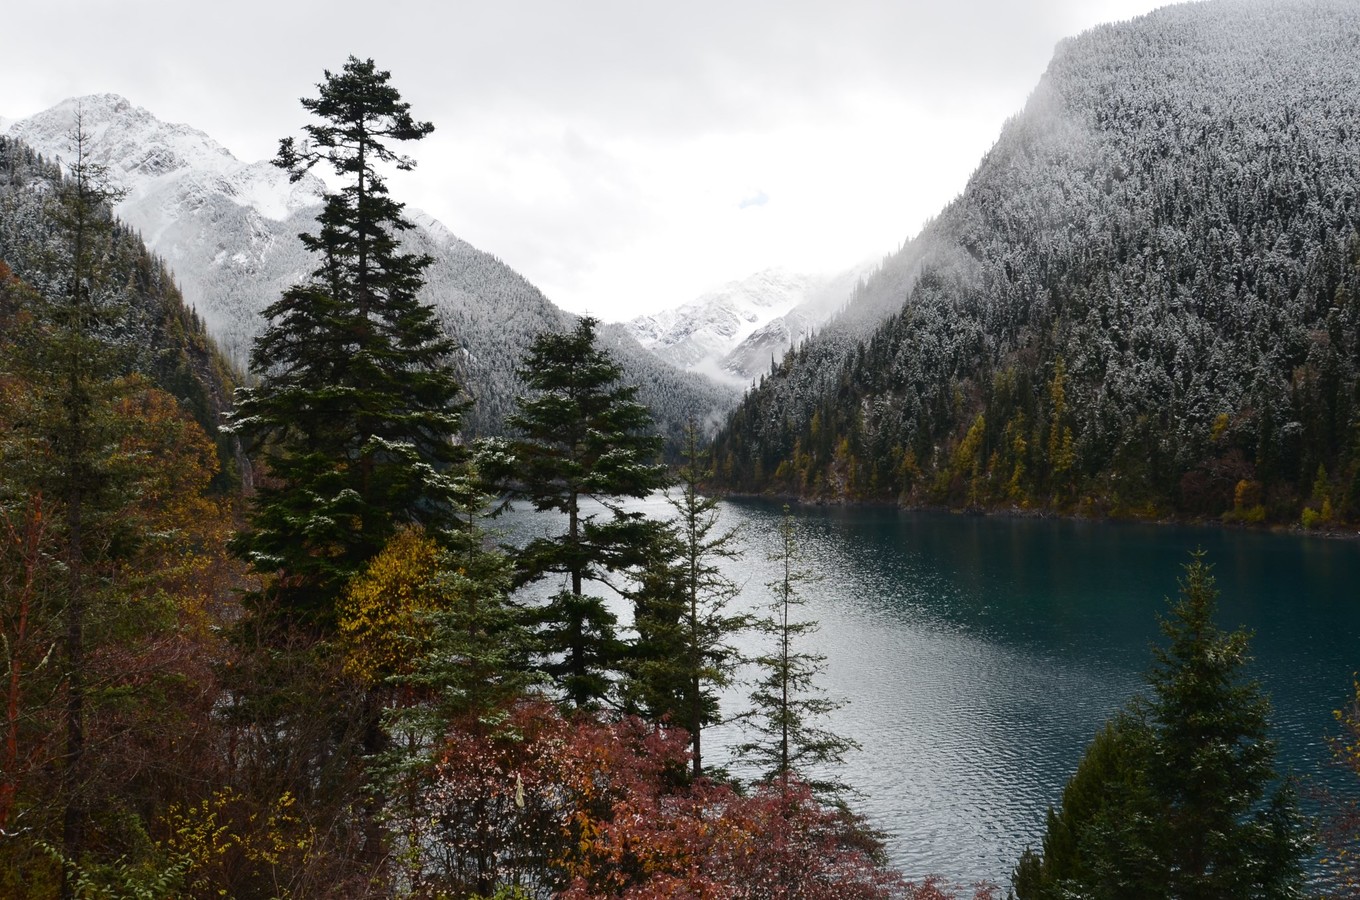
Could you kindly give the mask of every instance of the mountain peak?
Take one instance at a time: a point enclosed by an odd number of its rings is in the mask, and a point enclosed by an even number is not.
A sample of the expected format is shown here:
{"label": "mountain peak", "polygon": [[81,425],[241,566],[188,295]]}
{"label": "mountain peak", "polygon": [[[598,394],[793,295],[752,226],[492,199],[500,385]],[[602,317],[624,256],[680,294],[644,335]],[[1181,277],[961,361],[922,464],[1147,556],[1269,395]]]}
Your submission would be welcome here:
{"label": "mountain peak", "polygon": [[86,159],[106,168],[110,182],[127,193],[116,211],[137,228],[150,230],[153,220],[170,219],[160,209],[170,204],[198,209],[208,196],[220,196],[267,219],[282,221],[319,202],[325,187],[319,179],[306,177],[293,186],[285,173],[266,162],[243,163],[207,134],[188,125],[166,122],[119,94],[107,93],[70,98],[34,116],[10,124],[7,133],[48,157],[63,161],[71,158],[77,120],[84,131]]}
{"label": "mountain peak", "polygon": [[118,94],[106,93],[69,98],[46,110],[12,125],[9,133],[42,152],[64,160],[71,156],[77,121],[85,132],[88,153],[93,161],[109,168],[110,175],[123,189],[134,190],[140,182],[190,168],[205,169],[225,174],[242,166],[231,153],[203,132],[183,124],[167,123]]}
{"label": "mountain peak", "polygon": [[[669,363],[731,384],[746,384],[767,367],[770,354],[782,356],[785,350],[827,319],[847,300],[856,280],[867,270],[863,265],[836,275],[815,275],[795,273],[783,268],[770,268],[712,289],[684,305],[630,320],[624,325],[641,344]],[[754,349],[746,346],[754,338]]]}

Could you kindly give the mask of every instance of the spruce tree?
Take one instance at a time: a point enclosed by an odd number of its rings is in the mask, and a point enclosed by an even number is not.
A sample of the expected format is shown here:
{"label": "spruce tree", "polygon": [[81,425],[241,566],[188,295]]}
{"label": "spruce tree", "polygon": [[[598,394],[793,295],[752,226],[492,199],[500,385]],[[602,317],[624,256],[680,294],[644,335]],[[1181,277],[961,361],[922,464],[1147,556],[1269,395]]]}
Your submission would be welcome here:
{"label": "spruce tree", "polygon": [[290,289],[264,312],[271,322],[254,347],[251,362],[260,382],[239,392],[230,426],[260,449],[266,472],[250,515],[250,527],[235,541],[235,549],[263,574],[274,576],[270,590],[286,620],[331,629],[334,602],[345,584],[385,545],[401,524],[419,524],[436,534],[453,521],[455,482],[448,474],[461,458],[454,441],[463,407],[450,355],[453,344],[441,334],[432,310],[416,299],[430,257],[401,252],[400,236],[413,227],[402,215],[403,204],[391,200],[379,165],[408,171],[415,163],[391,149],[391,143],[419,140],[434,130],[430,123],[415,121],[385,72],[352,56],[339,73],[326,72],[317,97],[300,101],[320,121],[306,126],[307,141],[282,140],[275,162],[296,181],[319,163],[327,163],[345,184],[325,197],[317,234],[299,235],[319,261],[309,280]]}
{"label": "spruce tree", "polygon": [[1212,622],[1218,593],[1202,553],[1196,553],[1180,585],[1180,598],[1161,625],[1169,645],[1154,650],[1154,665],[1148,676],[1152,697],[1138,700],[1094,741],[1063,795],[1060,811],[1050,813],[1042,853],[1026,852],[1015,873],[1014,886],[1018,900],[1055,900],[1068,897],[1215,900],[1302,897],[1302,862],[1309,845],[1290,784],[1279,785],[1273,766],[1274,744],[1268,734],[1269,702],[1257,683],[1241,679],[1250,637],[1243,631],[1224,632]]}
{"label": "spruce tree", "polygon": [[754,626],[773,639],[774,648],[753,660],[762,672],[752,693],[749,719],[756,738],[738,747],[738,752],[762,768],[759,780],[787,789],[790,778],[798,778],[818,793],[836,795],[845,787],[828,767],[841,764],[845,753],[858,748],[858,743],[816,725],[816,721],[843,705],[823,695],[816,679],[825,671],[825,656],[800,649],[799,640],[817,630],[816,621],[796,619],[797,611],[806,602],[801,590],[811,577],[798,566],[797,530],[794,518],[786,505],[779,530],[777,550],[771,559],[778,565],[778,577],[767,586],[773,597],[769,615]]}
{"label": "spruce tree", "polygon": [[100,593],[100,583],[118,542],[112,538],[120,529],[120,486],[112,459],[115,434],[112,410],[119,395],[117,354],[106,339],[121,305],[108,274],[116,223],[109,206],[122,195],[109,184],[107,170],[88,159],[88,137],[79,113],[70,140],[72,156],[50,209],[61,240],[48,264],[58,274],[51,292],[39,305],[48,332],[35,340],[21,342],[35,376],[34,383],[45,386],[37,403],[41,421],[33,423],[40,437],[38,482],[62,509],[61,554],[66,576],[62,641],[65,696],[65,739],[62,786],[64,796],[61,897],[74,897],[70,868],[84,852],[88,809],[86,729],[88,625]]}
{"label": "spruce tree", "polygon": [[[520,372],[533,394],[518,399],[519,410],[508,422],[522,435],[513,445],[516,468],[512,476],[512,490],[540,511],[555,511],[567,516],[565,533],[533,540],[517,555],[517,585],[556,575],[564,578],[564,586],[536,616],[545,670],[575,707],[597,704],[611,689],[610,673],[618,668],[623,650],[615,631],[616,620],[601,598],[586,594],[586,582],[640,564],[654,528],[640,514],[624,512],[618,500],[644,497],[665,484],[665,470],[655,462],[661,443],[647,408],[635,400],[636,387],[621,384],[622,367],[595,344],[596,319],[585,317],[567,334],[541,334],[534,342]],[[589,511],[584,502],[597,501],[609,514],[605,517]]]}
{"label": "spruce tree", "polygon": [[1202,553],[1196,553],[1180,585],[1181,598],[1161,627],[1170,644],[1155,651],[1155,664],[1147,679],[1153,692],[1148,711],[1153,744],[1148,780],[1164,811],[1151,844],[1159,850],[1167,869],[1166,896],[1202,899],[1293,897],[1301,894],[1301,861],[1308,846],[1289,785],[1273,788],[1277,778],[1273,765],[1276,747],[1269,736],[1269,701],[1256,682],[1242,680],[1240,670],[1248,661],[1249,635],[1243,631],[1223,632],[1212,622],[1219,591]]}
{"label": "spruce tree", "polygon": [[685,464],[678,470],[678,483],[666,496],[676,515],[666,524],[634,598],[634,626],[638,636],[633,647],[627,690],[635,705],[653,720],[666,719],[689,730],[692,777],[704,775],[702,734],[705,728],[722,722],[717,692],[730,684],[740,656],[730,642],[734,634],[749,626],[749,617],[728,612],[727,607],[739,592],[739,586],[726,575],[724,566],[741,558],[736,529],[719,529],[717,500],[699,493],[699,483],[706,475],[706,455],[700,450],[698,428],[691,420],[684,433]]}

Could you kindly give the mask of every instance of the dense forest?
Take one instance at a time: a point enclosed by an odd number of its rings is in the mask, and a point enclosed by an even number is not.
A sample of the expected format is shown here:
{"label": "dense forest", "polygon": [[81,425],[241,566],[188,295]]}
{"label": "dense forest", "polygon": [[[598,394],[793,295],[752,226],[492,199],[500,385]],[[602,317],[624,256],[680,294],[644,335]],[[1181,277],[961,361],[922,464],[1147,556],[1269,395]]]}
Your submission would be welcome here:
{"label": "dense forest", "polygon": [[1359,296],[1360,89],[1354,55],[1360,23],[1353,3],[1274,4],[1247,1],[1173,6],[1132,22],[1103,26],[1063,43],[1023,113],[1009,121],[961,195],[859,291],[848,314],[787,358],[749,394],[715,443],[725,487],[834,500],[865,499],[966,508],[1018,507],[1094,515],[1200,518],[1326,525],[1355,522],[1360,513]]}

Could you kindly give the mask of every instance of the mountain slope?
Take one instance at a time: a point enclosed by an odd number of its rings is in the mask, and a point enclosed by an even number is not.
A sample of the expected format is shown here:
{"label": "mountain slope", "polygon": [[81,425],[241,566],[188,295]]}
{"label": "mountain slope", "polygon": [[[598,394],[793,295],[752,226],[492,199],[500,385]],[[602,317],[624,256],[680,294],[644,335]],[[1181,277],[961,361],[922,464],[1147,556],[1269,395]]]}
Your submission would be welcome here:
{"label": "mountain slope", "polygon": [[959,198],[858,290],[847,311],[751,394],[717,440],[728,486],[836,498],[867,497],[956,506],[1018,505],[1133,515],[1221,516],[1254,520],[1360,516],[1360,444],[1357,440],[1360,302],[1360,141],[1360,8],[1342,0],[1211,0],[1167,9],[1064,41],[1022,113],[1009,122]]}
{"label": "mountain slope", "polygon": [[[236,377],[208,336],[202,321],[187,308],[166,267],[151,255],[137,235],[122,227],[115,232],[109,258],[102,261],[109,290],[103,300],[120,310],[109,341],[118,346],[125,369],[146,375],[159,387],[178,398],[208,434],[217,438],[225,479],[236,468],[232,443],[217,433],[221,416],[230,404]],[[61,259],[59,232],[53,220],[51,199],[61,179],[59,168],[43,161],[19,141],[0,136],[0,260],[25,282],[50,295],[65,294],[64,276],[53,261]]]}
{"label": "mountain slope", "polygon": [[[230,359],[244,368],[255,336],[264,325],[259,312],[315,266],[295,235],[313,228],[324,185],[311,176],[291,185],[286,174],[266,162],[244,164],[203,133],[187,126],[167,124],[115,94],[75,98],[10,126],[7,133],[50,157],[65,155],[78,116],[89,137],[89,155],[94,162],[107,166],[112,180],[128,192],[115,209],[172,268],[187,298]],[[532,284],[494,257],[460,240],[433,218],[412,208],[407,213],[418,226],[405,237],[409,250],[434,257],[422,296],[462,347],[466,385],[475,402],[466,420],[469,434],[497,434],[523,385],[514,370],[537,333],[566,328],[573,318],[550,303]],[[734,392],[634,353],[626,377],[657,386],[643,397],[671,431],[688,418],[707,419],[736,400]]]}

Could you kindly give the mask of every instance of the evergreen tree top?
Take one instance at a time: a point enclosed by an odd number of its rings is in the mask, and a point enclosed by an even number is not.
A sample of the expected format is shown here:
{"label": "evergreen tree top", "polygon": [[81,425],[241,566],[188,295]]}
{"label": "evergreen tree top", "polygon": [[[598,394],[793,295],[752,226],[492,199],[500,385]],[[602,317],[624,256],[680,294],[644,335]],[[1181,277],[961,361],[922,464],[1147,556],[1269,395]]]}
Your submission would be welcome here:
{"label": "evergreen tree top", "polygon": [[372,59],[362,60],[351,55],[339,75],[325,69],[325,80],[318,84],[319,97],[301,99],[302,105],[323,121],[303,127],[311,141],[299,147],[291,137],[282,139],[275,165],[288,171],[294,183],[323,158],[341,175],[356,175],[372,168],[374,161],[394,164],[400,171],[414,168],[414,161],[389,150],[382,140],[406,141],[422,139],[434,131],[433,123],[416,121],[409,112],[410,106],[390,84],[390,72],[377,69]]}
{"label": "evergreen tree top", "polygon": [[328,195],[318,218],[319,232],[298,237],[320,259],[308,282],[290,288],[265,311],[271,322],[257,340],[251,359],[261,378],[256,387],[240,390],[230,426],[263,453],[269,476],[254,501],[250,529],[238,535],[233,547],[259,571],[276,575],[277,592],[286,604],[330,627],[332,607],[344,584],[380,552],[399,526],[417,524],[438,535],[459,523],[464,452],[456,442],[464,399],[450,359],[452,344],[418,294],[431,257],[402,252],[397,234],[414,227],[401,216],[403,205],[391,199],[374,166],[384,161],[409,170],[414,163],[386,148],[385,141],[423,138],[433,126],[413,120],[384,71],[352,57],[340,73],[327,72],[316,99],[301,102],[322,121],[305,127],[311,140],[302,147],[285,138],[275,163],[297,178],[318,162],[328,161],[346,184]]}

